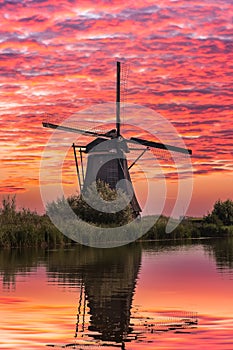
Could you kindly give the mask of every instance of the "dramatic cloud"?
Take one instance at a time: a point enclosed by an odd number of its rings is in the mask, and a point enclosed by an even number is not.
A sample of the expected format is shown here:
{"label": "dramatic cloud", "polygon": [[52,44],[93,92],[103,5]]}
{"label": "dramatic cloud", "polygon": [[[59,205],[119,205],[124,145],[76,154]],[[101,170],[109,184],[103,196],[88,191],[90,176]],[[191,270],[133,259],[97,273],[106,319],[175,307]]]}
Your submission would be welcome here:
{"label": "dramatic cloud", "polygon": [[[1,192],[7,193],[27,189],[38,181],[40,157],[51,132],[42,128],[41,123],[48,113],[61,121],[84,108],[93,104],[115,101],[115,63],[118,58],[130,67],[124,71],[124,81],[122,85],[122,100],[126,103],[136,103],[153,109],[172,122],[188,147],[193,149],[194,175],[205,174],[210,175],[216,172],[224,173],[233,171],[232,150],[232,132],[233,128],[232,109],[233,47],[232,40],[233,27],[232,23],[233,5],[230,0],[218,0],[211,2],[207,0],[181,1],[161,0],[156,3],[150,0],[133,2],[113,1],[67,1],[57,2],[47,1],[12,1],[0,1],[0,132]],[[145,118],[145,130],[156,131],[152,115]],[[67,184],[72,182],[73,173],[67,168]],[[81,128],[84,123],[81,116],[77,123]],[[124,122],[127,123],[127,115],[124,115]]]}

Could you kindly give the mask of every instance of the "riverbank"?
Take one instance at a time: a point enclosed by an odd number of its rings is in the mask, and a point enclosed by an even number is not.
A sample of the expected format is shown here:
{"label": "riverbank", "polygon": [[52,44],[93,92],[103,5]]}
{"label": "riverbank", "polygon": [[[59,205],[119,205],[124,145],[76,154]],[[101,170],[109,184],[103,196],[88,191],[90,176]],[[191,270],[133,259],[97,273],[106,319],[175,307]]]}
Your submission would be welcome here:
{"label": "riverbank", "polygon": [[[3,199],[0,215],[0,247],[4,248],[17,247],[31,247],[35,246],[42,247],[49,247],[70,245],[76,243],[61,233],[50,220],[49,216],[45,215],[40,215],[27,209],[16,210],[15,197],[10,198]],[[184,240],[203,237],[228,237],[233,236],[233,225],[223,225],[222,221],[210,222],[211,220],[205,217],[201,218],[184,218],[180,224],[170,233],[166,233],[166,228],[169,218],[164,216],[156,217],[144,217],[143,220],[147,220],[152,222],[151,228],[143,235],[134,239],[143,240],[162,240],[167,239],[174,240]],[[80,219],[80,232],[88,237],[89,233],[87,233],[82,221]],[[132,223],[132,233],[137,229]],[[95,235],[95,225],[90,235]]]}

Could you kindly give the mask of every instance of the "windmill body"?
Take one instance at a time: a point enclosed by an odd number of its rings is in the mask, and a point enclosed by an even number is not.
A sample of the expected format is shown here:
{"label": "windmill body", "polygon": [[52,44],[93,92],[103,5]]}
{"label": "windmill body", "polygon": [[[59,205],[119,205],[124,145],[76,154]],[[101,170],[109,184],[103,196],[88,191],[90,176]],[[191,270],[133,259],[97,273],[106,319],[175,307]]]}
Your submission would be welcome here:
{"label": "windmill body", "polygon": [[127,143],[123,138],[114,137],[114,138],[107,140],[103,138],[97,138],[86,146],[87,160],[87,165],[85,177],[84,179],[83,190],[84,191],[95,181],[99,180],[105,183],[109,184],[110,188],[114,189],[119,188],[123,190],[131,199],[130,203],[132,208],[133,215],[136,217],[141,213],[141,209],[133,189],[130,174],[128,168],[128,164],[126,155],[129,151]]}
{"label": "windmill body", "polygon": [[[85,146],[86,147],[73,145],[74,154],[78,178],[81,191],[85,191],[94,181],[100,180],[108,184],[112,189],[121,188],[124,192],[130,196],[130,202],[134,217],[136,217],[140,214],[141,209],[134,192],[130,175],[129,170],[146,151],[151,148],[161,149],[169,151],[188,154],[192,154],[192,151],[185,148],[178,147],[174,145],[168,145],[161,143],[143,139],[136,137],[132,137],[129,139],[124,138],[121,134],[120,107],[120,81],[121,67],[120,62],[117,62],[116,87],[116,128],[104,133],[81,129],[55,124],[48,122],[42,122],[43,126],[54,129],[58,129],[69,132],[81,134],[85,136],[91,136],[96,138]],[[128,164],[126,154],[131,151],[129,145],[136,145],[134,144],[140,145],[142,152],[133,163],[128,168]],[[84,174],[83,161],[82,163],[83,154],[87,155],[87,162],[86,171]],[[78,158],[76,153],[76,149],[79,149],[81,161],[81,172],[78,162]]]}

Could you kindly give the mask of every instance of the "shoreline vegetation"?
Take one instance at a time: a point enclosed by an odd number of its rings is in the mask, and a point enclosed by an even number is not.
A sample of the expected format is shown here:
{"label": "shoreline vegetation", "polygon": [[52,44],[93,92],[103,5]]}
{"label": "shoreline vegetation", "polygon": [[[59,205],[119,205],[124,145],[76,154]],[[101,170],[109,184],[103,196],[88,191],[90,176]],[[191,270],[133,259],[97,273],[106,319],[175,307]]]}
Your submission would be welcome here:
{"label": "shoreline vegetation", "polygon": [[[20,210],[16,210],[16,195],[12,197],[8,196],[2,200],[0,207],[0,248],[37,247],[50,247],[72,245],[76,245],[77,243],[60,232],[54,225],[47,214],[40,215],[36,212],[24,208]],[[154,220],[154,223],[148,232],[138,238],[137,241],[172,240],[188,240],[201,238],[222,237],[233,237],[233,202],[229,199],[225,201],[219,200],[215,202],[212,212],[201,218],[185,217],[175,229],[170,233],[166,233],[166,226],[169,218],[164,216],[155,219],[153,216],[143,217],[147,220]],[[117,222],[121,221],[121,225],[125,224],[128,215],[132,216],[128,206],[125,211],[118,213],[114,224],[114,215],[111,216],[111,221],[108,225],[98,224],[98,218],[92,222],[94,235],[97,227],[115,227]],[[79,197],[71,196],[68,201],[73,210],[77,213],[83,205],[82,198],[78,196]],[[50,203],[47,208],[47,212],[56,209],[56,206],[61,205],[61,200]],[[90,208],[85,207],[81,213],[86,215]],[[80,230],[86,229],[80,219]],[[94,215],[92,211],[88,216],[94,219]],[[111,193],[111,200],[114,200],[114,193]],[[132,223],[132,230],[135,228]]]}

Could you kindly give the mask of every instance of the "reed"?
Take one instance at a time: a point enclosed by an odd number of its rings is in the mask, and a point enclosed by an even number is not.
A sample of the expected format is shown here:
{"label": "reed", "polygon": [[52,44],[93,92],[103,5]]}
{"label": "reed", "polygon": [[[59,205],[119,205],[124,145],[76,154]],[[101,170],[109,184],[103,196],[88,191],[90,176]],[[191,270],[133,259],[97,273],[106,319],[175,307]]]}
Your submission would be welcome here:
{"label": "reed", "polygon": [[2,199],[2,206],[0,209],[0,247],[14,247],[47,246],[59,244],[64,244],[69,241],[51,222],[47,215],[40,215],[33,211],[33,212],[28,209],[23,208],[19,210],[16,210],[16,196],[12,197],[8,196]]}
{"label": "reed", "polygon": [[[73,244],[78,241],[88,245],[100,238],[104,241],[110,239],[103,228],[108,227],[115,227],[119,219],[117,216],[115,221],[113,217],[111,222],[104,222],[105,220],[98,223],[99,216],[94,217],[93,212],[88,213],[89,208],[85,207],[85,217],[93,219],[94,223],[89,221],[90,225],[87,233],[87,226],[83,219],[84,212],[81,211],[80,223],[74,225],[71,221],[67,220],[67,224],[71,231],[73,226],[76,231],[68,235],[70,238],[61,233],[50,220],[48,215],[40,215],[36,212],[23,208],[19,210],[16,209],[16,196],[8,196],[3,198],[0,210],[0,247],[6,248],[19,247],[48,247],[61,246]],[[120,213],[122,222],[121,221],[122,228],[121,237],[117,238],[124,241],[125,235],[132,240],[162,240],[167,239],[174,240],[185,240],[193,238],[206,237],[233,237],[233,232],[232,217],[228,215],[230,225],[226,225],[216,217],[216,210],[211,214],[200,219],[190,218],[186,218],[170,233],[166,233],[166,226],[168,221],[168,217],[162,216],[158,218],[152,217],[144,217],[143,220],[151,220],[155,222],[145,235],[141,236],[137,230],[140,229],[140,224],[132,222],[127,231],[123,230],[126,218],[132,218],[128,207],[125,213]],[[68,201],[78,217],[79,213],[77,209],[83,203],[74,197],[70,197]],[[49,206],[54,210],[61,205],[62,201],[58,200]],[[102,236],[96,238],[96,226],[103,229],[103,233],[99,232],[97,233]],[[81,238],[77,240],[77,232]],[[227,203],[229,209],[229,200]],[[78,202],[78,206],[74,205]]]}

